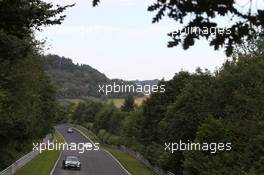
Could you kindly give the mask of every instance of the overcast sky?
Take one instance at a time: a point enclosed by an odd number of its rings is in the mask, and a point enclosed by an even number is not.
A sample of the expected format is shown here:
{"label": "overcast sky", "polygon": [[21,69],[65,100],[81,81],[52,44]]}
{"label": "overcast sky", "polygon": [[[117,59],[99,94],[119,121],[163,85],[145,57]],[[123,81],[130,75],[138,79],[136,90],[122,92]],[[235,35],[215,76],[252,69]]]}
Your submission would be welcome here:
{"label": "overcast sky", "polygon": [[[183,50],[181,46],[174,48],[167,48],[167,43],[169,40],[167,33],[174,31],[177,26],[173,20],[165,19],[156,25],[151,23],[154,14],[147,11],[147,8],[153,0],[103,0],[99,7],[92,8],[91,4],[91,0],[57,0],[52,3],[61,4],[67,4],[76,3],[76,6],[68,10],[65,14],[67,15],[66,19],[62,25],[45,28],[42,33],[37,34],[38,39],[47,39],[47,49],[44,53],[50,53],[71,58],[74,63],[87,64],[105,74],[110,78],[119,78],[129,80],[133,80],[137,79],[142,80],[159,78],[171,79],[175,73],[181,70],[187,70],[193,72],[197,67],[206,68],[212,71],[221,66],[223,62],[227,59],[223,50],[214,51],[212,47],[209,47],[207,42],[203,40],[196,42],[195,46],[187,50]],[[247,0],[239,0],[243,3]]]}

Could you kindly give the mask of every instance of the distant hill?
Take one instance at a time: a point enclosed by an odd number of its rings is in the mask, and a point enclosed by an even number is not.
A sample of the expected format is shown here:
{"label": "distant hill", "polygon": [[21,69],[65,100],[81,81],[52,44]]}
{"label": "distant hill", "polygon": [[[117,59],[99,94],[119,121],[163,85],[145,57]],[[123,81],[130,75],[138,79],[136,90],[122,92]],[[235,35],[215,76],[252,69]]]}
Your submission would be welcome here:
{"label": "distant hill", "polygon": [[[63,57],[56,55],[47,55],[42,57],[43,62],[45,70],[54,82],[58,89],[58,98],[80,98],[84,99],[89,98],[106,98],[105,95],[98,93],[99,88],[98,87],[99,84],[110,84],[114,82],[118,84],[124,84],[122,83],[131,84],[139,84],[143,85],[148,83],[152,85],[158,82],[158,80],[136,81],[126,81],[118,79],[111,80],[104,74],[95,69],[88,65],[84,65],[74,64],[71,59]],[[139,96],[143,96],[142,94],[132,93],[114,93],[106,97],[114,98],[120,98],[124,97],[128,95]]]}
{"label": "distant hill", "polygon": [[111,80],[97,70],[88,65],[82,65],[74,64],[71,59],[63,57],[56,55],[47,55],[43,57],[44,65],[45,70],[55,83],[58,88],[59,92],[58,94],[59,98],[78,98],[83,97],[81,98],[92,97],[100,97],[100,94],[98,92],[98,83],[107,83]]}

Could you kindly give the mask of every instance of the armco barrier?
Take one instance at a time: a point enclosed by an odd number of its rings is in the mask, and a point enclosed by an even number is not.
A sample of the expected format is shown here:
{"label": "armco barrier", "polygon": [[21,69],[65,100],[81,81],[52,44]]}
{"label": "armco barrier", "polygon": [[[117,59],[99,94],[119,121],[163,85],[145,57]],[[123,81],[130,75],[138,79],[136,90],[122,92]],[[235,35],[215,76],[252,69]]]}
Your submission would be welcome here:
{"label": "armco barrier", "polygon": [[[1,172],[0,171],[0,175],[11,175],[15,174],[16,171],[25,165],[35,157],[39,154],[39,151],[35,150],[31,152],[30,152],[19,159],[11,165]],[[49,142],[47,141],[52,139],[52,135],[50,134],[49,134],[43,139],[43,143],[46,143]]]}

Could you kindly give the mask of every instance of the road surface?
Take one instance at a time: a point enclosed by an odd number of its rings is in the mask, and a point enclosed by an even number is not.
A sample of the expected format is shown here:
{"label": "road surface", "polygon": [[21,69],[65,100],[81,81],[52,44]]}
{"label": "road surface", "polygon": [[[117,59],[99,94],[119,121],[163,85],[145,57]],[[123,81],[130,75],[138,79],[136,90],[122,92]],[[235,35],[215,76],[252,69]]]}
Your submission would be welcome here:
{"label": "road surface", "polygon": [[[103,151],[86,151],[83,153],[78,153],[78,151],[64,150],[61,155],[58,161],[52,174],[53,175],[128,175],[124,169],[118,164],[119,163],[107,153]],[[90,142],[89,140],[76,130],[75,131],[75,128],[73,133],[67,133],[68,126],[64,125],[56,126],[56,130],[60,132],[64,138],[67,143],[72,143],[70,142],[79,143],[85,143]],[[78,170],[66,170],[62,169],[62,162],[66,155],[74,155],[78,156],[80,161],[82,165],[80,171]]]}

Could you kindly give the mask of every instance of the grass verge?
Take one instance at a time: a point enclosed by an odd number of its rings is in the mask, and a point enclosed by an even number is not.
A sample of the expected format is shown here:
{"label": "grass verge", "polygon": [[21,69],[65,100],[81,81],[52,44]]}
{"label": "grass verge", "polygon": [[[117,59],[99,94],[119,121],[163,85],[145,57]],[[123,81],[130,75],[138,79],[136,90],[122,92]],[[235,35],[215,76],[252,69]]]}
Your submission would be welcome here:
{"label": "grass verge", "polygon": [[[59,156],[60,152],[61,151],[52,150],[54,151],[45,151],[41,154],[38,155],[23,167],[16,172],[15,175],[49,175],[53,167]],[[60,134],[56,131],[54,135],[54,139],[57,140],[58,143],[60,143],[64,142],[64,140]]]}
{"label": "grass verge", "polygon": [[[108,147],[105,145],[100,144],[100,149],[104,149],[110,152],[126,169],[128,171],[133,175],[156,175],[155,173],[150,170],[150,169],[133,157],[128,154],[117,149],[115,149]],[[75,127],[81,131],[94,142],[99,142],[99,139],[90,131],[78,126],[73,126]]]}

